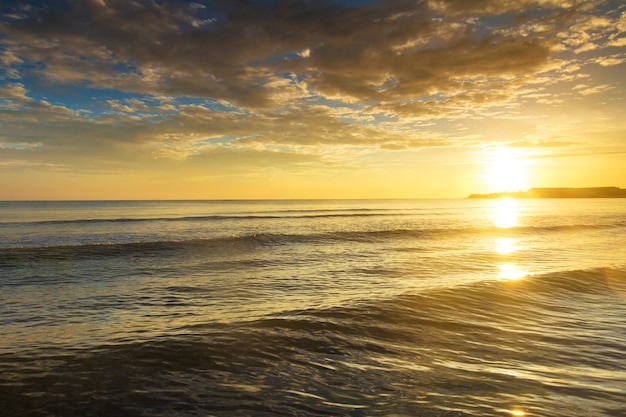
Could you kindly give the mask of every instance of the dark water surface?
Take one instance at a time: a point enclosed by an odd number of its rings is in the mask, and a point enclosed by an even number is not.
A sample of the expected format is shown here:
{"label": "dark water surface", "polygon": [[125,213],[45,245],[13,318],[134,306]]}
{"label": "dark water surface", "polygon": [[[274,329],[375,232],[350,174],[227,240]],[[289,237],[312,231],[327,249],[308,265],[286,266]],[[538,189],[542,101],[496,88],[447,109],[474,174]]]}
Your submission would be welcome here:
{"label": "dark water surface", "polygon": [[144,202],[0,202],[0,414],[10,416],[122,416],[337,415],[360,416],[626,416],[626,199],[555,200]]}

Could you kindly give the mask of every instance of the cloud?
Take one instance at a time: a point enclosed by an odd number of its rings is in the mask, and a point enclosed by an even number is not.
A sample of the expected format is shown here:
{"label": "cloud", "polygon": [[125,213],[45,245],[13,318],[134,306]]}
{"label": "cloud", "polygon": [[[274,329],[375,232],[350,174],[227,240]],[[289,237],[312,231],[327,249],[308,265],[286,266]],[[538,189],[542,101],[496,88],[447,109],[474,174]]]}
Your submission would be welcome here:
{"label": "cloud", "polygon": [[33,100],[26,96],[27,91],[23,84],[19,83],[14,83],[12,84],[8,84],[0,85],[0,100],[13,101],[15,100],[19,102],[27,102]]}
{"label": "cloud", "polygon": [[[333,149],[396,150],[458,146],[471,141],[444,131],[443,126],[454,123],[526,118],[522,111],[528,103],[561,107],[573,90],[583,98],[619,88],[607,81],[597,86],[585,71],[614,68],[624,63],[623,47],[625,11],[609,2],[586,3],[551,0],[480,0],[376,1],[354,6],[342,1],[244,0],[184,1],[116,0],[62,1],[52,2],[17,2],[4,8],[0,23],[0,107],[3,135],[0,139],[4,161],[29,161],[40,166],[71,167],[82,170],[178,166],[184,162],[196,167],[206,164],[223,167],[282,165],[294,169],[304,163],[335,164]],[[55,100],[54,93],[65,89],[68,94]],[[85,95],[92,92],[95,99],[86,104]],[[217,163],[213,158],[222,158],[230,164]]]}
{"label": "cloud", "polygon": [[607,84],[592,86],[593,87],[583,84],[579,84],[573,88],[573,90],[578,91],[580,94],[585,95],[595,94],[603,92],[610,90],[614,88],[615,87]]}
{"label": "cloud", "polygon": [[[577,54],[588,52],[615,46],[621,46],[622,41],[620,37],[624,34],[624,13],[620,11],[620,6],[615,8],[602,11],[607,14],[601,16],[588,13],[581,13],[576,16],[573,23],[568,31],[559,34],[563,43]],[[606,5],[613,5],[611,1],[599,3],[599,9]],[[581,9],[589,8],[592,4],[587,4],[581,3]]]}
{"label": "cloud", "polygon": [[[76,83],[87,82],[94,86],[145,94],[187,95],[225,100],[244,107],[265,108],[315,95],[347,101],[394,100],[409,96],[430,95],[456,88],[463,77],[505,77],[536,72],[548,64],[553,33],[561,27],[556,22],[543,33],[528,33],[523,38],[515,35],[522,26],[503,17],[503,25],[488,28],[478,21],[486,14],[526,13],[525,7],[536,6],[534,2],[462,2],[454,1],[408,2],[379,2],[356,8],[327,1],[314,2],[284,1],[270,3],[241,0],[199,3],[110,0],[105,2],[67,2],[61,7],[46,7],[22,12],[22,18],[7,21],[1,28],[6,37],[6,60],[12,63],[28,62],[38,68],[25,70],[30,76],[37,75],[49,82]],[[544,14],[561,16],[564,10],[555,2],[543,2]],[[286,72],[299,75],[290,79],[283,76]],[[547,22],[546,16],[529,20]]]}
{"label": "cloud", "polygon": [[619,65],[626,61],[626,55],[620,55],[614,54],[616,55],[605,56],[596,58],[591,60],[590,62],[596,63],[604,67],[611,66]]}

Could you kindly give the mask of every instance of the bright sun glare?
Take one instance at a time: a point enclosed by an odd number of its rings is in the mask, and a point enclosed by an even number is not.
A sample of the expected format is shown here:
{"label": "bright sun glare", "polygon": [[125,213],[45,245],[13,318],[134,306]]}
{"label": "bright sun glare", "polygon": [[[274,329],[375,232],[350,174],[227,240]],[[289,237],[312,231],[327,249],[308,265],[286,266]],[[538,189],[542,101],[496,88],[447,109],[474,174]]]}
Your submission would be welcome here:
{"label": "bright sun glare", "polygon": [[487,174],[488,179],[494,191],[498,192],[505,191],[519,191],[527,188],[527,167],[525,162],[521,157],[520,153],[514,149],[506,148],[495,149],[489,162],[489,166]]}

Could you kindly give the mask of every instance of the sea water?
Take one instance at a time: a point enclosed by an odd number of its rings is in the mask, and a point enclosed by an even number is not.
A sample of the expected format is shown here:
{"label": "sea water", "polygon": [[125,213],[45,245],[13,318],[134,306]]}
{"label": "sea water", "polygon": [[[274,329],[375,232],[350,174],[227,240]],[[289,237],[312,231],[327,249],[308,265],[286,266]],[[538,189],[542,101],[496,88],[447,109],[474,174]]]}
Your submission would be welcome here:
{"label": "sea water", "polygon": [[0,202],[0,414],[10,416],[296,416],[321,415],[371,416],[626,416],[626,199],[499,200],[167,201]]}

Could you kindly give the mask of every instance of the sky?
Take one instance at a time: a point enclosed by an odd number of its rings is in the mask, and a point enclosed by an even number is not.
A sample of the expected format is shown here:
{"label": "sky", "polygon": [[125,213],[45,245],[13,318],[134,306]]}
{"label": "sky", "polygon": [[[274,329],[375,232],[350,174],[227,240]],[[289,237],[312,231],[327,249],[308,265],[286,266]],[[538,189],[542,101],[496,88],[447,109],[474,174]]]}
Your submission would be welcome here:
{"label": "sky", "polygon": [[346,198],[463,198],[469,194],[543,187],[626,186],[626,1],[524,0],[213,0],[202,1],[114,0],[48,1],[3,1],[0,6],[0,200]]}

